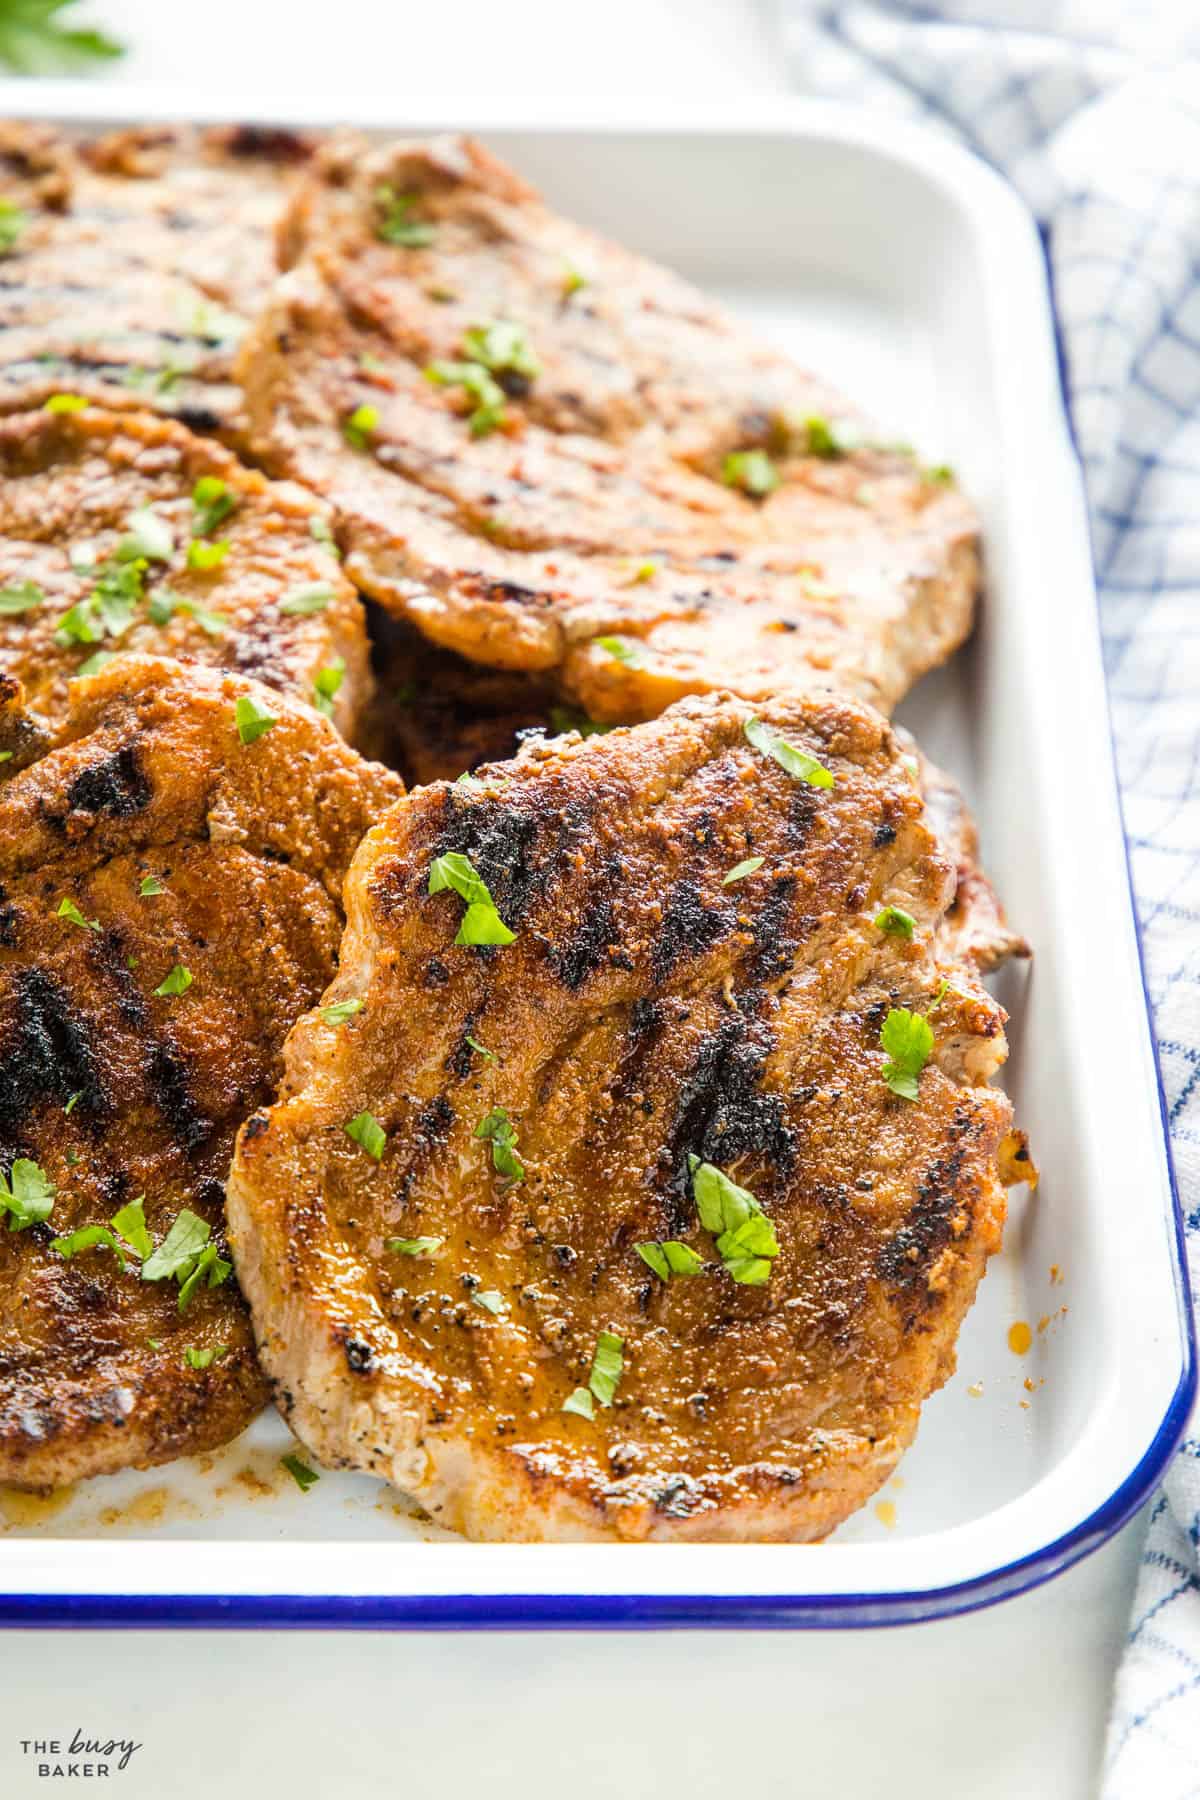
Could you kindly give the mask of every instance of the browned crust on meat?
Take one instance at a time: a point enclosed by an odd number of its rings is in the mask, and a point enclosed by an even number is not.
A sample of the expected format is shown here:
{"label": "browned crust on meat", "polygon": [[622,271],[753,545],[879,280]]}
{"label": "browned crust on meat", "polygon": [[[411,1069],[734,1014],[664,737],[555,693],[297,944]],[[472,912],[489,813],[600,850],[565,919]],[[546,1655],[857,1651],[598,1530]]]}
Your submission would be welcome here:
{"label": "browned crust on meat", "polygon": [[[353,739],[372,690],[363,607],[329,547],[312,536],[312,527],[328,529],[328,509],[291,484],[276,483],[243,466],[223,447],[168,420],[89,409],[64,415],[36,412],[0,418],[0,589],[33,581],[46,598],[31,611],[0,615],[0,670],[22,682],[34,719],[51,724],[66,711],[68,681],[96,652],[137,651],[227,667],[311,702],[319,670],[341,664],[344,670],[331,713],[342,734]],[[148,506],[170,531],[174,545],[169,559],[146,564],[143,597],[121,635],[59,644],[62,615],[94,591],[97,570],[128,536],[130,515]],[[187,564],[196,520],[192,491],[202,477],[222,480],[237,505],[205,538],[228,545],[223,561],[208,571]],[[322,611],[297,616],[282,609],[296,592],[319,583],[328,596]],[[165,624],[154,623],[149,603],[165,590],[179,602]]]}
{"label": "browned crust on meat", "polygon": [[[336,1029],[311,1012],[289,1037],[282,1097],[242,1130],[229,1192],[231,1232],[264,1363],[286,1417],[319,1458],[388,1476],[444,1523],[480,1538],[820,1539],[884,1481],[915,1432],[921,1403],[954,1369],[954,1340],[1004,1220],[998,1160],[1012,1108],[986,1081],[1005,1055],[1004,1016],[942,929],[956,890],[955,857],[940,845],[901,747],[877,714],[831,697],[778,702],[771,722],[836,776],[829,791],[798,783],[744,739],[745,705],[727,698],[682,702],[655,724],[591,739],[530,743],[516,762],[485,767],[477,783],[424,787],[396,806],[363,842],[347,883],[348,924],[338,980],[325,999],[361,998],[363,1009]],[[689,1152],[715,1163],[755,1194],[777,1228],[782,1250],[765,1287],[735,1285],[698,1225],[686,1171]],[[463,903],[426,890],[432,858],[453,850],[469,854],[517,939],[490,952],[453,945]],[[892,1094],[883,1078],[882,1021],[898,1005],[927,1011],[937,1041],[914,1104]],[[625,1367],[615,1405],[589,1421],[562,1414],[604,1328],[624,1337]],[[509,1111],[527,1178],[514,1187],[495,1174],[474,1127],[497,1104]],[[635,1253],[638,1241],[683,1239],[705,1259],[705,1273],[663,1285]],[[388,1133],[377,1164],[343,1130],[365,1108]],[[873,924],[888,903],[917,919],[911,944]],[[436,1254],[415,1259],[386,1251],[387,1238],[441,1237]],[[723,876],[752,853],[764,866],[732,887]],[[498,1316],[472,1302],[480,1291],[501,1296]]]}
{"label": "browned crust on meat", "polygon": [[[35,1159],[58,1190],[49,1222],[0,1234],[0,1478],[33,1488],[215,1448],[242,1429],[266,1399],[246,1310],[234,1282],[198,1291],[181,1315],[175,1282],[145,1283],[98,1248],[66,1260],[50,1247],[53,1236],[103,1222],[139,1194],[156,1243],[185,1206],[205,1218],[222,1246],[224,1185],[236,1127],[275,1090],[284,1038],[295,1017],[314,1002],[336,967],[343,873],[363,831],[400,789],[396,777],[359,759],[315,712],[242,678],[157,659],[125,656],[75,687],[55,747],[0,789],[0,1167],[7,1174],[17,1156]],[[234,709],[241,695],[276,713],[276,726],[252,745],[239,742]],[[193,976],[186,994],[154,992],[176,963]],[[185,1350],[226,1347],[205,1370],[188,1366]],[[57,914],[67,898],[95,928]],[[161,884],[161,894],[140,894],[145,876]]]}

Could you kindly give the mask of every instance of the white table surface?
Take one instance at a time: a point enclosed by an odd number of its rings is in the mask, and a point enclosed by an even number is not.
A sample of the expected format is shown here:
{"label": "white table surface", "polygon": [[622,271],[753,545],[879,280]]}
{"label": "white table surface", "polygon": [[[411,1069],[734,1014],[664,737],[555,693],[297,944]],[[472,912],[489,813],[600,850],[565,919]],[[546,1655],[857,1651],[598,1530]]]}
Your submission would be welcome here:
{"label": "white table surface", "polygon": [[[1139,1519],[1102,1552],[1054,1584],[1010,1604],[946,1623],[874,1633],[632,1634],[0,1633],[0,1795],[9,1800],[50,1791],[21,1742],[85,1734],[137,1738],[144,1746],[104,1788],[131,1800],[268,1800],[291,1791],[313,1800],[400,1793],[538,1800],[727,1796],[738,1788],[808,1800],[922,1800],[931,1788],[963,1800],[1085,1800],[1094,1793],[1109,1689],[1126,1622],[1141,1528]],[[596,105],[609,96],[727,98],[784,91],[788,78],[769,35],[770,0],[516,0],[407,6],[402,0],[205,0],[201,8],[160,0],[95,0],[90,12],[132,48],[102,80],[109,89],[148,82],[180,96],[263,94],[356,96],[404,115],[406,98],[434,93],[468,103],[527,95]]]}

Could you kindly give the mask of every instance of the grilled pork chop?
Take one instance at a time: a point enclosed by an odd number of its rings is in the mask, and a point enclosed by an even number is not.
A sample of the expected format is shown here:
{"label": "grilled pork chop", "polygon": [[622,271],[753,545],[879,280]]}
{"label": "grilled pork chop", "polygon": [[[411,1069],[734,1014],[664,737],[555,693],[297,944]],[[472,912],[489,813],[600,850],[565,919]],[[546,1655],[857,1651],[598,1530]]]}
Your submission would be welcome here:
{"label": "grilled pork chop", "polygon": [[439,644],[481,663],[547,672],[567,699],[602,721],[649,719],[683,694],[729,687],[755,701],[832,682],[888,708],[920,673],[947,657],[969,629],[978,576],[975,515],[958,493],[907,455],[869,444],[839,397],[745,333],[683,281],[552,214],[519,179],[470,141],[446,139],[373,150],[355,139],[325,148],[298,186],[280,237],[291,262],[238,358],[256,453],[275,472],[293,475],[334,501],[350,579]]}
{"label": "grilled pork chop", "polygon": [[947,931],[961,843],[940,843],[912,760],[877,713],[833,696],[779,701],[761,719],[729,696],[683,701],[654,723],[597,737],[530,741],[516,760],[410,794],[366,837],[347,878],[347,929],[337,982],[289,1037],[281,1099],[243,1127],[229,1185],[229,1229],[265,1367],[286,1418],[320,1459],[388,1477],[444,1524],[481,1539],[819,1539],[886,1479],[915,1432],[921,1403],[953,1371],[955,1336],[1003,1227],[1003,1178],[1027,1172],[1005,1095],[986,1084],[1006,1054],[1003,1011],[980,986],[974,952],[958,925]]}
{"label": "grilled pork chop", "polygon": [[0,126],[0,195],[15,210],[15,240],[4,259],[0,304],[0,408],[24,409],[65,388],[104,404],[167,412],[198,430],[239,438],[241,398],[231,376],[237,342],[274,272],[274,229],[295,173],[310,153],[310,142],[290,132],[242,126],[203,131],[176,125],[149,126],[76,141],[41,126],[8,123]]}
{"label": "grilled pork chop", "polygon": [[314,711],[242,678],[159,659],[126,656],[71,689],[71,710],[54,748],[0,791],[0,1203],[11,1229],[0,1231],[0,1479],[37,1487],[213,1448],[239,1432],[265,1401],[247,1314],[223,1255],[223,1190],[236,1127],[275,1090],[285,1033],[327,984],[336,965],[343,875],[363,830],[401,790],[396,777],[361,760]]}
{"label": "grilled pork chop", "polygon": [[69,678],[118,650],[135,650],[222,665],[319,704],[352,737],[372,686],[362,604],[341,573],[330,543],[327,509],[290,485],[276,484],[241,466],[222,446],[149,415],[114,414],[90,409],[65,413],[36,412],[0,419],[0,670],[22,682],[35,719],[52,721],[65,711]]}

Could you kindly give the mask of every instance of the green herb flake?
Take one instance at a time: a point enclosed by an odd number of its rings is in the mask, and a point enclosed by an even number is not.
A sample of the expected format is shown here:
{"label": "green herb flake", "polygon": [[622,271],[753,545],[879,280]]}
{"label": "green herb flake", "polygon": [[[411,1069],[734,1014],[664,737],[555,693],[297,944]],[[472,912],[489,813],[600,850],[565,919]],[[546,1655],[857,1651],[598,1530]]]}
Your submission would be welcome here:
{"label": "green herb flake", "polygon": [[8,255],[14,250],[28,223],[28,214],[9,199],[0,197],[0,256]]}
{"label": "green herb flake", "polygon": [[219,637],[226,635],[228,628],[228,618],[221,613],[207,609],[194,600],[182,597],[164,587],[160,587],[149,597],[148,610],[151,621],[160,626],[166,625],[176,612],[192,619],[210,636]]}
{"label": "green herb flake", "polygon": [[916,921],[912,914],[892,904],[883,908],[875,917],[873,922],[876,928],[887,934],[911,941],[916,927]]}
{"label": "green herb flake", "polygon": [[653,560],[647,560],[638,564],[626,585],[633,586],[652,581],[659,571],[659,564]]}
{"label": "green herb flake", "polygon": [[593,640],[595,646],[626,666],[637,669],[643,666],[643,654],[639,644],[626,638],[617,636],[600,636]]}
{"label": "green herb flake", "polygon": [[412,218],[412,211],[418,200],[417,196],[397,192],[389,183],[376,188],[374,196],[377,213],[375,232],[378,239],[391,245],[407,248],[425,248],[436,240],[436,229],[432,223]]}
{"label": "green herb flake", "polygon": [[308,531],[312,540],[324,547],[335,559],[340,559],[340,552],[335,539],[329,519],[323,514],[312,514],[308,522]]}
{"label": "green herb flake", "polygon": [[151,874],[143,877],[139,885],[138,891],[139,897],[152,897],[160,895],[165,891],[163,885],[159,879]]}
{"label": "green herb flake", "polygon": [[144,1212],[144,1196],[138,1196],[113,1215],[110,1222],[112,1227],[135,1251],[140,1260],[144,1261],[153,1254],[153,1244],[146,1223]]}
{"label": "green herb flake", "polygon": [[125,47],[95,28],[73,28],[63,24],[57,16],[72,0],[20,0],[19,5],[8,0],[0,10],[0,61],[17,74],[26,76],[69,75],[90,72],[95,63],[123,56]]}
{"label": "green herb flake", "polygon": [[457,852],[451,852],[434,859],[430,867],[428,890],[431,896],[450,888],[466,902],[466,909],[454,942],[457,946],[475,947],[511,944],[516,936],[502,920],[486,885],[466,856]]}
{"label": "green herb flake", "polygon": [[495,1290],[477,1290],[472,1292],[470,1297],[473,1304],[495,1316],[501,1316],[506,1309],[504,1299],[501,1293]]}
{"label": "green herb flake", "polygon": [[941,464],[926,467],[922,472],[925,480],[931,484],[944,487],[952,487],[956,485],[956,475],[954,470],[950,465]]}
{"label": "green herb flake", "polygon": [[377,408],[372,405],[364,403],[356,407],[345,419],[342,428],[345,441],[354,449],[365,452],[370,446],[370,441],[380,422],[380,416]]}
{"label": "green herb flake", "polygon": [[934,1034],[924,1015],[902,1008],[891,1008],[887,1014],[880,1035],[880,1042],[889,1059],[883,1065],[883,1078],[892,1093],[905,1100],[914,1101],[918,1098],[918,1078],[929,1060],[934,1046]]}
{"label": "green herb flake", "polygon": [[250,696],[244,695],[238,698],[235,708],[235,720],[239,737],[243,745],[251,745],[277,725],[278,718]]}
{"label": "green herb flake", "polygon": [[295,1454],[291,1453],[281,1457],[281,1466],[286,1469],[302,1492],[307,1492],[319,1479],[318,1473],[302,1461]]}
{"label": "green herb flake", "polygon": [[395,1237],[385,1240],[385,1249],[392,1253],[416,1257],[428,1256],[437,1250],[445,1241],[443,1237],[427,1236],[413,1238]]}
{"label": "green herb flake", "polygon": [[805,443],[808,454],[825,460],[834,459],[845,455],[850,447],[846,438],[838,432],[833,424],[823,417],[815,415],[804,420]]}
{"label": "green herb flake", "polygon": [[[473,436],[482,437],[504,424],[506,419],[505,392],[482,363],[470,361],[439,361],[428,364],[424,371],[425,378],[435,385],[461,387],[472,404],[468,412],[468,423]],[[481,528],[493,535],[497,522],[486,520]]]}
{"label": "green herb flake", "polygon": [[321,1017],[327,1025],[334,1027],[341,1026],[363,1009],[364,1001],[360,998],[355,997],[331,1004],[320,1008]]}
{"label": "green herb flake", "polygon": [[780,478],[771,459],[765,450],[758,448],[742,451],[729,452],[723,459],[721,471],[722,480],[727,486],[736,487],[754,499],[763,499],[779,486]]}
{"label": "green herb flake", "polygon": [[94,653],[78,666],[72,679],[85,679],[98,673],[114,660],[115,653],[101,650]]}
{"label": "green herb flake", "polygon": [[491,1141],[493,1166],[499,1174],[514,1184],[524,1180],[525,1170],[518,1156],[518,1145],[515,1130],[504,1106],[495,1106],[476,1127],[473,1134],[476,1139]]}
{"label": "green herb flake", "polygon": [[833,788],[835,777],[818,760],[787,742],[755,715],[745,721],[743,729],[747,741],[759,752],[773,759],[791,776],[819,789]]}
{"label": "green herb flake", "polygon": [[465,1038],[466,1044],[487,1061],[493,1062],[498,1060],[495,1053],[486,1047],[469,1034]]}
{"label": "green herb flake", "polygon": [[193,981],[193,976],[186,966],[176,963],[167,975],[153,991],[156,996],[165,997],[181,995],[189,989]]}
{"label": "green herb flake", "polygon": [[30,579],[22,582],[0,589],[0,616],[13,616],[33,610],[45,603],[46,597],[44,590]]}
{"label": "green herb flake", "polygon": [[192,532],[194,537],[205,537],[235,511],[240,499],[223,479],[209,474],[198,478],[192,492],[193,519]]}
{"label": "green herb flake", "polygon": [[142,1280],[152,1282],[175,1279],[179,1284],[178,1310],[183,1313],[196,1289],[206,1277],[209,1288],[221,1285],[232,1274],[232,1263],[219,1256],[216,1245],[211,1242],[211,1229],[208,1223],[189,1209],[182,1208],[164,1240],[143,1262],[141,1273]]}
{"label": "green herb flake", "polygon": [[704,1265],[703,1257],[682,1242],[669,1240],[644,1242],[635,1245],[636,1252],[642,1259],[663,1282],[667,1282],[674,1276],[691,1276],[702,1272]]}
{"label": "green herb flake", "polygon": [[541,372],[541,367],[522,327],[510,321],[500,320],[489,324],[469,328],[463,335],[463,352],[468,359],[495,374],[509,373],[527,381],[534,381]]}
{"label": "green herb flake", "polygon": [[326,717],[333,717],[334,699],[343,682],[346,668],[344,659],[339,656],[330,664],[319,669],[314,679],[312,695],[314,706]]}
{"label": "green herb flake", "polygon": [[87,408],[89,404],[88,399],[80,395],[68,393],[57,393],[50,396],[44,403],[43,410],[51,414],[62,415],[77,413]]}
{"label": "green herb flake", "polygon": [[67,920],[78,927],[98,932],[102,929],[97,919],[90,920],[85,917],[75,902],[68,898],[62,898],[56,912],[56,916]]}
{"label": "green herb flake", "polygon": [[723,877],[722,884],[726,886],[734,884],[755,873],[763,866],[765,859],[762,855],[747,858],[737,864]]}
{"label": "green herb flake", "polygon": [[323,612],[336,598],[335,591],[328,583],[316,582],[295,589],[279,603],[279,611],[285,615],[306,616]]}
{"label": "green herb flake", "polygon": [[108,1226],[96,1224],[80,1228],[69,1234],[53,1238],[49,1247],[67,1261],[92,1248],[103,1248],[109,1250],[116,1260],[122,1273],[127,1269],[125,1247]]}
{"label": "green herb flake", "polygon": [[70,1095],[64,1107],[64,1116],[69,1116],[74,1109],[82,1095],[83,1090],[78,1090]]}
{"label": "green herb flake", "polygon": [[186,1365],[195,1370],[205,1370],[228,1354],[228,1346],[222,1342],[202,1349],[189,1346],[183,1351]]}
{"label": "green herb flake", "polygon": [[774,1227],[751,1192],[741,1187],[715,1166],[689,1154],[688,1160],[694,1195],[702,1226],[716,1237],[716,1248],[726,1270],[737,1283],[745,1285],[763,1285],[769,1279],[772,1261],[780,1252]]}
{"label": "green herb flake", "polygon": [[386,1133],[370,1110],[364,1110],[343,1126],[344,1133],[362,1148],[377,1162],[381,1160],[387,1143]]}
{"label": "green herb flake", "polygon": [[606,734],[616,728],[612,725],[600,722],[592,719],[582,712],[560,705],[554,705],[550,708],[549,721],[551,731],[556,735],[574,731],[584,738]]}
{"label": "green herb flake", "polygon": [[187,564],[190,569],[200,572],[211,572],[217,569],[224,563],[230,548],[229,540],[216,540],[210,541],[193,538],[188,547]]}
{"label": "green herb flake", "polygon": [[168,524],[149,505],[133,511],[127,522],[128,535],[121,542],[116,553],[118,559],[124,561],[141,558],[151,561],[169,561],[174,551],[174,536]]}
{"label": "green herb flake", "polygon": [[0,1173],[0,1211],[9,1213],[9,1231],[16,1231],[44,1221],[51,1215],[56,1189],[38,1163],[28,1158],[16,1158],[7,1177]]}
{"label": "green herb flake", "polygon": [[604,1330],[598,1333],[588,1387],[593,1397],[604,1407],[611,1407],[624,1369],[623,1350],[623,1339],[612,1331]]}
{"label": "green herb flake", "polygon": [[564,1403],[561,1410],[564,1414],[573,1414],[590,1420],[594,1419],[595,1413],[593,1397],[588,1388],[582,1386],[575,1389]]}

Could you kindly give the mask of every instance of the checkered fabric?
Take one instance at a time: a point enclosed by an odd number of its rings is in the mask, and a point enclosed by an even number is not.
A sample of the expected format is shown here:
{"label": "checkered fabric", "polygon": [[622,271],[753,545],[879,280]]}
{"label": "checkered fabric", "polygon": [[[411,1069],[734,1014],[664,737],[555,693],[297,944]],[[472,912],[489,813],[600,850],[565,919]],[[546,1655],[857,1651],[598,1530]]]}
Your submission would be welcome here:
{"label": "checkered fabric", "polygon": [[[1189,1234],[1193,1284],[1200,1293],[1200,13],[1183,0],[1117,5],[1114,0],[961,0],[931,6],[779,2],[796,78],[805,91],[898,109],[941,126],[1008,175],[1035,211],[1044,232],[1063,347],[1070,412],[1087,484],[1118,765],[1176,1165]],[[1193,1429],[1153,1505],[1129,1637],[1114,1692],[1103,1800],[1181,1800],[1200,1793],[1200,1429]]]}

